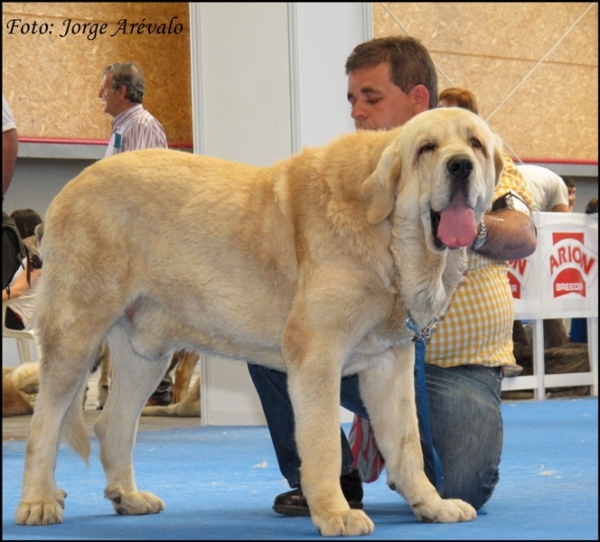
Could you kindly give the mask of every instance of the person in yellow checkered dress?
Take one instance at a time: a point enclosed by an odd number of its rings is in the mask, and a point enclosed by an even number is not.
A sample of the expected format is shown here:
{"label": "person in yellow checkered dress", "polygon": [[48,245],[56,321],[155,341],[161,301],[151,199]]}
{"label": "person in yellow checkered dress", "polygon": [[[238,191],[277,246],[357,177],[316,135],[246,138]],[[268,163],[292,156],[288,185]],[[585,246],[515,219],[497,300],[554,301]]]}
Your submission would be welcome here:
{"label": "person in yellow checkered dress", "polygon": [[[501,384],[505,368],[515,366],[512,350],[513,303],[507,277],[508,260],[526,257],[536,250],[535,226],[528,211],[531,200],[524,180],[506,154],[505,166],[494,195],[496,211],[485,215],[478,237],[469,253],[468,270],[451,303],[448,311],[438,324],[427,347],[425,370],[426,391],[433,444],[443,466],[445,487],[439,488],[442,498],[460,498],[479,510],[490,497],[499,478],[499,466],[502,448]],[[436,69],[427,50],[415,38],[396,36],[376,39],[358,45],[347,60],[348,94],[356,129],[390,129],[403,124],[420,112],[436,107],[438,101]],[[288,515],[310,515],[302,490],[299,471],[300,463],[294,437],[294,415],[287,389],[287,374],[256,365],[249,365],[249,371],[261,400],[281,471],[293,489],[276,497],[273,508],[276,512]],[[356,414],[348,440],[341,429],[342,457],[341,488],[351,508],[362,508],[362,483],[376,480],[384,466],[375,443],[365,408],[360,398],[357,374],[342,378],[340,404]],[[435,468],[427,446],[423,446],[426,474],[435,486]],[[516,202],[523,206],[507,205]]]}

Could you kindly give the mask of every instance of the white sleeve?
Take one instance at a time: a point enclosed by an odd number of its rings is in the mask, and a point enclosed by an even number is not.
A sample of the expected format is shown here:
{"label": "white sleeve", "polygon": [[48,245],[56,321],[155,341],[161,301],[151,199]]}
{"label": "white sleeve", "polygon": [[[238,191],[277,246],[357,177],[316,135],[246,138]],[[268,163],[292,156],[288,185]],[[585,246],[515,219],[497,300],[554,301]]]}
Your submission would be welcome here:
{"label": "white sleeve", "polygon": [[551,209],[558,205],[564,205],[568,207],[568,188],[563,180],[560,176],[556,175],[557,179],[555,181],[553,185],[553,189],[551,192],[551,200],[549,203],[549,209]]}
{"label": "white sleeve", "polygon": [[16,124],[13,117],[12,112],[3,94],[2,98],[3,100],[3,132],[13,129],[16,129]]}

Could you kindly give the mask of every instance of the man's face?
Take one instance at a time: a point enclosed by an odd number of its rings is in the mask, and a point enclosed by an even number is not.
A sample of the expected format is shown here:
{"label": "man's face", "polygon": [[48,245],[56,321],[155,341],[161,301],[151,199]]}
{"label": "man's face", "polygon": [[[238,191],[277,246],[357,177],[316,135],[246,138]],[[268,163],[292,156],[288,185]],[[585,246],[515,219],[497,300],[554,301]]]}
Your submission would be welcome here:
{"label": "man's face", "polygon": [[390,65],[386,62],[375,67],[355,70],[348,75],[348,99],[352,107],[351,113],[356,129],[377,130],[389,130],[404,124],[421,111],[415,109],[413,97],[405,93],[390,80]]}
{"label": "man's face", "polygon": [[97,96],[103,100],[103,112],[109,114],[114,117],[120,113],[120,102],[118,92],[112,91],[112,72],[108,72],[102,76],[101,88]]}
{"label": "man's face", "polygon": [[573,211],[577,197],[576,194],[576,187],[568,187],[568,203],[570,211]]}

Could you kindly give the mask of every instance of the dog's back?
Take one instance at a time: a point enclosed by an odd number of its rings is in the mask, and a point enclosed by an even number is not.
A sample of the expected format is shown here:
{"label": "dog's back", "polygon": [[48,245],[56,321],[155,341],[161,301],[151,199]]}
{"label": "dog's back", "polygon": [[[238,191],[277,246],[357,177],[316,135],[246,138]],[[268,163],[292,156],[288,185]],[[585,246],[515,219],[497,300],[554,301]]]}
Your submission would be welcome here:
{"label": "dog's back", "polygon": [[[341,137],[337,153],[334,143],[326,154],[320,149],[307,149],[300,155],[265,168],[161,149],[152,149],[120,154],[92,165],[67,185],[52,203],[47,215],[44,242],[44,276],[38,297],[38,326],[48,338],[63,316],[70,321],[77,314],[94,313],[95,320],[84,335],[94,349],[99,339],[90,335],[90,329],[101,338],[123,314],[134,322],[158,304],[162,314],[171,313],[168,321],[160,321],[161,335],[179,336],[183,343],[167,345],[171,349],[203,347],[268,364],[283,368],[280,347],[281,335],[299,279],[299,266],[304,259],[345,257],[355,251],[373,251],[379,248],[358,202],[360,185],[377,164],[376,158],[394,133],[365,133]],[[348,154],[354,154],[354,168],[348,168]],[[42,339],[42,348],[51,348],[53,342]],[[355,247],[357,238],[365,247]]]}
{"label": "dog's back", "polygon": [[[297,262],[294,250],[293,225],[288,215],[285,188],[275,186],[272,169],[264,169],[166,150],[147,150],[115,156],[88,168],[59,194],[48,211],[44,244],[46,255],[44,277],[39,296],[39,327],[47,330],[59,314],[84,314],[90,310],[105,315],[99,328],[102,335],[137,300],[153,300],[173,312],[173,320],[197,322],[209,332],[221,328],[221,322],[241,321],[251,326],[251,330],[243,329],[243,324],[231,330],[231,337],[261,334],[266,344],[275,344],[297,280]],[[247,304],[248,291],[259,302],[266,304],[269,313],[256,320],[256,304]],[[155,168],[160,163],[165,170]]]}

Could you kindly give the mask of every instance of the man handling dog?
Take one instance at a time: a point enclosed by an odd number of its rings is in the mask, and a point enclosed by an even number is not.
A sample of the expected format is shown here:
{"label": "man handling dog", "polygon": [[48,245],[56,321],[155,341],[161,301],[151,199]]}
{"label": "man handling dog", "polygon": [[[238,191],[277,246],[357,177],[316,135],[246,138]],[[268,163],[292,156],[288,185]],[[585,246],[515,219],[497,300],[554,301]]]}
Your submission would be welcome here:
{"label": "man handling dog", "polygon": [[[423,110],[401,128],[388,131],[361,130],[264,168],[159,149],[129,152],[100,161],[71,181],[52,202],[46,217],[45,264],[38,315],[43,363],[40,374],[40,392],[28,439],[22,497],[14,518],[18,524],[48,524],[62,521],[65,492],[56,485],[54,471],[61,429],[74,449],[86,459],[90,449],[80,407],[86,375],[99,344],[107,337],[116,370],[108,403],[94,426],[107,483],[104,492],[118,514],[155,514],[165,508],[160,497],[137,489],[132,462],[137,420],[145,402],[165,372],[171,353],[180,349],[208,351],[287,372],[301,467],[302,488],[315,526],[325,536],[369,534],[375,526],[363,510],[351,509],[340,487],[341,460],[339,405],[341,378],[357,373],[361,399],[385,461],[389,486],[405,497],[418,520],[438,522],[470,521],[476,510],[460,498],[442,499],[425,475],[419,438],[413,378],[415,331],[405,326],[409,314],[417,331],[427,329],[444,314],[467,266],[467,246],[486,254],[498,240],[493,215],[484,219],[502,171],[501,143],[483,120],[473,113],[457,108]],[[172,257],[184,231],[194,249]],[[418,88],[413,99],[420,104],[427,94]],[[527,238],[528,227],[521,225],[519,239]],[[530,253],[528,243],[516,257]],[[89,272],[90,257],[96,263],[93,274]]]}
{"label": "man handling dog", "polygon": [[[443,498],[461,498],[478,510],[490,498],[498,479],[502,446],[501,387],[504,368],[515,364],[512,347],[512,333],[514,314],[512,295],[508,286],[506,260],[522,258],[534,252],[536,245],[535,227],[527,208],[518,198],[531,205],[532,201],[524,180],[506,154],[503,173],[494,195],[499,210],[486,215],[479,227],[477,239],[469,252],[469,265],[464,281],[458,289],[446,314],[437,327],[427,347],[425,375],[433,444],[443,466],[445,488],[438,488]],[[416,115],[437,106],[438,96],[437,76],[433,62],[425,47],[413,38],[397,36],[377,39],[358,45],[347,60],[348,98],[357,130],[389,130],[405,123]],[[275,497],[274,510],[285,515],[310,515],[300,483],[299,459],[294,440],[294,419],[287,389],[287,374],[251,363],[249,370],[261,400],[282,473],[294,490]],[[357,414],[350,434],[351,446],[342,430],[342,466],[341,487],[351,508],[362,508],[363,491],[361,481],[375,481],[384,466],[360,398],[358,376],[351,375],[342,380],[342,406]],[[435,481],[434,463],[422,434],[426,473],[430,481]]]}

